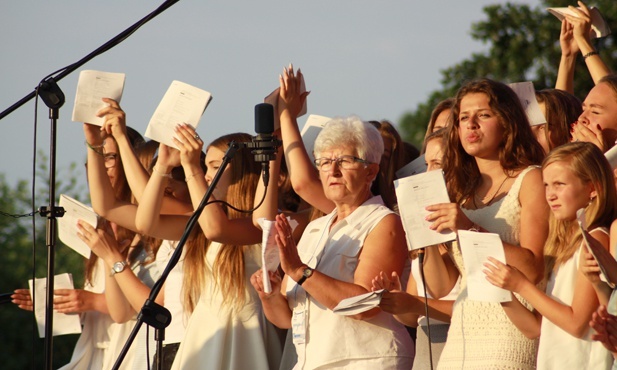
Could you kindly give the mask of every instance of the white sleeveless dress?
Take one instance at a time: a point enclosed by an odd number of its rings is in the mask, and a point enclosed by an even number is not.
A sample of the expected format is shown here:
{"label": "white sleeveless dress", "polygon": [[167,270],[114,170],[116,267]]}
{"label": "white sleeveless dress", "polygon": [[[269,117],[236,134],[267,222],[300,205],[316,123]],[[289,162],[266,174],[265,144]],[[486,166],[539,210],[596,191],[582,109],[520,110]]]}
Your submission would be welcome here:
{"label": "white sleeveless dress", "polygon": [[[250,276],[261,267],[261,245],[245,246],[244,250],[246,303],[239,313],[234,313],[224,306],[222,293],[212,283],[207,285],[189,320],[186,331],[171,369],[218,369],[222,370],[251,369],[259,370],[278,369],[282,350],[282,338],[279,330],[266,320],[257,292],[250,283]],[[206,257],[208,265],[212,266],[221,247],[220,243],[213,242],[208,249]]]}
{"label": "white sleeveless dress", "polygon": [[[450,254],[461,274],[461,291],[454,304],[451,323],[446,344],[439,361],[438,369],[535,369],[538,341],[529,339],[522,334],[509,319],[499,303],[472,301],[468,299],[467,278],[460,249],[457,242],[453,242]],[[524,176],[535,167],[528,167],[519,174],[507,195],[489,206],[475,210],[462,210],[469,219],[490,232],[499,234],[502,241],[514,245],[519,245],[520,223],[520,213],[521,207],[518,196]],[[516,296],[527,308],[531,309],[527,302]]]}
{"label": "white sleeveless dress", "polygon": [[[541,328],[541,334],[538,352],[537,366],[539,370],[560,369],[601,370],[609,370],[612,366],[612,355],[603,347],[602,343],[590,339],[593,329],[589,329],[582,339],[577,338],[568,333],[547,319],[543,317]],[[553,299],[565,305],[572,305],[574,296],[574,289],[578,271],[578,263],[581,250],[580,247],[572,257],[557,268],[547,283],[546,294]],[[608,231],[604,228],[598,228],[603,232],[608,235]]]}

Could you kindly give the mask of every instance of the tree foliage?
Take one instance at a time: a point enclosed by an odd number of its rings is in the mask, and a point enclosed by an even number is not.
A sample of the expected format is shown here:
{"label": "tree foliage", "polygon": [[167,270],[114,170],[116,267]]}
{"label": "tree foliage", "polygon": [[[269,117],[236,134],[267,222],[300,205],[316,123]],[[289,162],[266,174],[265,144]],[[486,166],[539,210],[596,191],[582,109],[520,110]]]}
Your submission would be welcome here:
{"label": "tree foliage", "polygon": [[[485,20],[472,24],[471,29],[472,38],[488,46],[488,51],[473,54],[467,59],[451,67],[441,71],[441,89],[431,93],[426,101],[418,105],[415,110],[404,114],[399,121],[403,137],[417,146],[421,145],[432,109],[441,100],[454,96],[459,87],[469,80],[486,77],[507,83],[526,81],[533,81],[537,90],[554,87],[561,53],[559,44],[560,22],[552,15],[546,11],[546,7],[564,7],[575,4],[575,1],[555,0],[543,0],[539,6],[533,8],[525,4],[488,5],[484,8]],[[575,94],[582,100],[593,86],[593,82],[582,59],[579,56],[575,74]],[[611,70],[617,70],[617,48],[614,34],[596,42],[596,47]],[[586,5],[598,7],[609,25],[613,28],[617,27],[617,0],[597,0]]]}
{"label": "tree foliage", "polygon": [[[0,173],[0,209],[3,213],[0,218],[0,293],[9,293],[18,288],[27,288],[29,279],[33,278],[33,271],[36,278],[46,277],[47,271],[46,219],[36,214],[30,217],[15,218],[7,215],[26,215],[41,206],[47,206],[49,202],[48,181],[48,166],[44,164],[36,168],[37,178],[37,185],[34,191],[34,203],[31,184],[23,180],[12,186],[7,183],[5,175]],[[44,340],[39,338],[33,314],[19,309],[11,303],[0,306],[0,341],[3,347],[4,355],[0,369],[37,369],[44,367]],[[72,273],[76,287],[83,287],[83,258],[56,239],[55,249],[55,274],[67,272]],[[56,185],[56,195],[64,193],[78,199],[84,199],[85,190],[79,187],[77,169],[77,165],[73,164],[69,168],[58,171]],[[54,337],[53,348],[53,368],[57,368],[69,362],[78,335]],[[43,164],[47,162],[45,155],[39,154]]]}

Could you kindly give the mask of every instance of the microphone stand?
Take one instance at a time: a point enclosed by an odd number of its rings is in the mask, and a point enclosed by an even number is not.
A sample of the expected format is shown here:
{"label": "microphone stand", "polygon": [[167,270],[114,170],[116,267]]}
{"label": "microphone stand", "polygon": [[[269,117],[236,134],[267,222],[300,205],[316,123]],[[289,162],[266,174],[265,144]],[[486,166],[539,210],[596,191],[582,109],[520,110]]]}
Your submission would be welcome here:
{"label": "microphone stand", "polygon": [[149,296],[136,319],[137,321],[118,357],[112,369],[118,370],[138,332],[144,322],[149,325],[155,328],[155,339],[157,342],[157,360],[155,364],[155,369],[162,369],[162,343],[164,339],[164,331],[171,321],[171,313],[165,308],[156,303],[155,300],[167,278],[171,271],[178,262],[181,256],[184,245],[196,224],[212,193],[220,179],[224,170],[240,148],[247,146],[248,143],[237,143],[231,140],[229,147],[224,156],[222,162],[198,207],[188,221],[185,230],[178,243],[165,269],[160,277],[155,283],[152,288]]}
{"label": "microphone stand", "polygon": [[52,77],[57,71],[42,80],[35,90],[5,110],[0,113],[0,120],[39,94],[44,102],[50,109],[49,115],[51,120],[51,125],[49,193],[49,206],[39,208],[41,216],[47,217],[46,231],[47,259],[47,277],[45,323],[45,369],[52,370],[53,334],[53,297],[54,275],[54,252],[56,237],[56,219],[64,214],[63,208],[54,206],[55,198],[56,137],[57,121],[59,114],[59,108],[64,104],[65,98],[56,81],[60,80],[80,67],[93,58],[109,50],[123,41],[143,25],[173,5],[180,0],[167,0],[152,12],[98,48],[80,60],[58,71],[62,71],[56,77]]}

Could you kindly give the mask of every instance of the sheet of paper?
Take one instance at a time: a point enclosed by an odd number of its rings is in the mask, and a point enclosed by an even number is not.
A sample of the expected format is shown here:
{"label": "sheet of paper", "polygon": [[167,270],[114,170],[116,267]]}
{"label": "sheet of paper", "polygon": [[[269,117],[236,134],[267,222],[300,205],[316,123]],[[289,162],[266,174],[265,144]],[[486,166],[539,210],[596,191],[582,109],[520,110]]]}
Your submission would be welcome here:
{"label": "sheet of paper", "polygon": [[59,239],[66,245],[86,258],[90,258],[91,250],[89,246],[78,237],[77,221],[81,219],[96,228],[98,223],[98,216],[91,208],[76,200],[64,194],[60,194],[59,206],[64,208],[65,213],[62,217],[58,218],[58,229]]}
{"label": "sheet of paper", "polygon": [[[597,8],[593,7],[589,7],[592,25],[590,30],[591,38],[599,38],[607,36],[611,34],[610,28],[602,16],[600,12]],[[577,17],[576,13],[570,9],[566,7],[552,7],[547,9],[547,11],[552,14],[556,17],[561,21],[565,18],[564,14],[572,15]]]}
{"label": "sheet of paper", "polygon": [[[277,88],[267,96],[264,98],[264,102],[272,105],[274,109],[274,130],[278,130],[280,127],[280,118],[278,112],[278,99],[280,88],[281,87]],[[298,115],[299,118],[307,113],[307,101],[305,100],[302,108]],[[301,89],[300,93],[306,92],[306,89],[304,79],[302,79],[301,84]]]}
{"label": "sheet of paper", "polygon": [[614,145],[613,147],[606,152],[605,151],[605,156],[609,162],[609,165],[610,163],[612,169],[616,169],[617,167],[617,145]]}
{"label": "sheet of paper", "polygon": [[542,112],[536,98],[533,82],[528,81],[526,82],[513,83],[508,85],[512,88],[517,95],[523,106],[531,126],[535,126],[547,123],[543,113]]}
{"label": "sheet of paper", "polygon": [[122,96],[125,80],[125,73],[116,73],[88,70],[80,71],[75,99],[74,107],[72,115],[72,121],[89,123],[101,126],[104,124],[104,117],[97,117],[96,113],[100,110],[108,105],[102,101],[102,98],[110,98],[120,102]]}
{"label": "sheet of paper", "polygon": [[401,217],[406,236],[408,246],[409,250],[413,250],[450,241],[456,239],[456,233],[450,230],[438,232],[429,228],[432,223],[424,219],[430,212],[425,209],[427,206],[442,203],[450,203],[442,170],[435,170],[395,180],[394,185]]}
{"label": "sheet of paper", "polygon": [[151,139],[165,144],[170,147],[177,148],[171,139],[175,136],[174,128],[177,124],[184,123],[188,124],[195,128],[198,126],[200,119],[212,98],[209,92],[179,81],[173,81],[158,106],[153,115],[145,132],[145,136]]}
{"label": "sheet of paper", "polygon": [[[32,278],[29,281],[30,293],[34,292],[35,296],[35,303],[34,312],[40,338],[45,337],[45,316],[46,298],[47,278],[37,278],[34,290]],[[53,336],[69,334],[74,334],[81,333],[81,328],[80,317],[78,313],[68,314],[59,313],[54,310],[53,315]],[[54,276],[54,289],[74,289],[74,286],[71,274],[65,273]]]}
{"label": "sheet of paper", "polygon": [[427,172],[427,167],[424,153],[417,158],[411,162],[400,168],[396,173],[397,180],[399,179],[417,174]]}
{"label": "sheet of paper", "polygon": [[371,292],[341,300],[337,306],[333,310],[333,312],[339,315],[346,316],[358,314],[369,310],[378,306],[381,300],[384,290],[382,289],[377,291]]}
{"label": "sheet of paper", "polygon": [[327,122],[331,120],[331,118],[323,116],[315,115],[309,115],[305,124],[302,129],[301,134],[302,139],[307,152],[311,161],[314,161],[314,152],[313,154],[315,140]]}
{"label": "sheet of paper", "polygon": [[508,302],[512,300],[512,296],[510,291],[492,285],[486,278],[483,264],[488,261],[488,256],[492,257],[505,264],[506,262],[503,244],[498,234],[490,233],[483,233],[464,230],[458,230],[458,237],[459,243],[462,254],[465,270],[467,274],[467,286],[469,299],[477,301],[494,302]]}
{"label": "sheet of paper", "polygon": [[593,242],[588,238],[592,237],[588,233],[584,209],[582,208],[577,211],[577,221],[580,227],[587,248],[597,262],[600,269],[600,276],[601,280],[607,283],[610,287],[614,289],[617,283],[617,262],[610,252]]}
{"label": "sheet of paper", "polygon": [[[275,226],[275,221],[268,220],[264,218],[260,218],[258,221],[262,229],[262,267],[264,291],[269,294],[272,291],[270,282],[268,272],[272,272],[277,271],[280,261],[278,247],[276,243],[275,236],[277,233]],[[293,220],[288,217],[287,219],[293,232],[298,225],[297,221]]]}

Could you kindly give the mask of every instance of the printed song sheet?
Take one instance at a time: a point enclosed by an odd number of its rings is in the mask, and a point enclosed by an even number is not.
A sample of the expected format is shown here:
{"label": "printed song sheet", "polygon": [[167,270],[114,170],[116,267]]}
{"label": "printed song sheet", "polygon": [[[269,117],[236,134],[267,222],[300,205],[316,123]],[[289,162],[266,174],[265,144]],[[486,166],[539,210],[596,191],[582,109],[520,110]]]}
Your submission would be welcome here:
{"label": "printed song sheet", "polygon": [[80,72],[77,88],[74,107],[72,115],[72,121],[89,123],[100,126],[104,124],[104,117],[97,117],[96,113],[100,110],[108,105],[101,98],[110,98],[119,102],[122,96],[125,80],[125,73],[115,73],[90,70],[85,70]]}
{"label": "printed song sheet", "polygon": [[400,212],[409,250],[413,250],[450,241],[456,239],[456,233],[449,230],[438,232],[429,228],[432,222],[427,221],[425,218],[430,212],[425,209],[427,206],[442,203],[450,203],[442,170],[435,170],[395,180],[394,184]]}
{"label": "printed song sheet", "polygon": [[[37,278],[35,286],[33,291],[33,282],[31,278],[29,281],[30,293],[32,298],[32,291],[35,295],[35,303],[34,312],[40,338],[45,337],[45,317],[47,278]],[[78,313],[68,314],[59,313],[54,310],[53,315],[53,336],[71,334],[81,333],[81,328],[80,317]],[[54,276],[54,289],[74,289],[74,287],[71,274],[66,273]]]}
{"label": "printed song sheet", "polygon": [[505,264],[506,262],[503,244],[498,234],[477,232],[462,230],[458,230],[458,238],[463,259],[465,271],[467,272],[467,283],[469,299],[477,301],[494,302],[510,302],[512,299],[510,291],[492,285],[486,278],[483,264],[488,261],[489,256]]}
{"label": "printed song sheet", "polygon": [[614,290],[617,283],[617,262],[610,252],[597,243],[589,233],[588,233],[584,208],[582,208],[577,211],[577,221],[581,230],[587,248],[597,262],[600,269],[600,279],[608,284]]}
{"label": "printed song sheet", "polygon": [[86,258],[90,258],[91,250],[89,246],[78,237],[77,221],[80,219],[86,222],[96,228],[98,223],[98,216],[91,208],[76,200],[62,193],[60,196],[59,206],[64,208],[65,212],[63,217],[58,218],[58,229],[59,239],[66,245]]}
{"label": "printed song sheet", "polygon": [[158,106],[153,115],[145,132],[145,136],[151,139],[165,144],[170,147],[177,148],[172,139],[175,135],[174,130],[177,124],[185,123],[197,129],[200,119],[212,98],[209,92],[179,81],[173,81]]}

